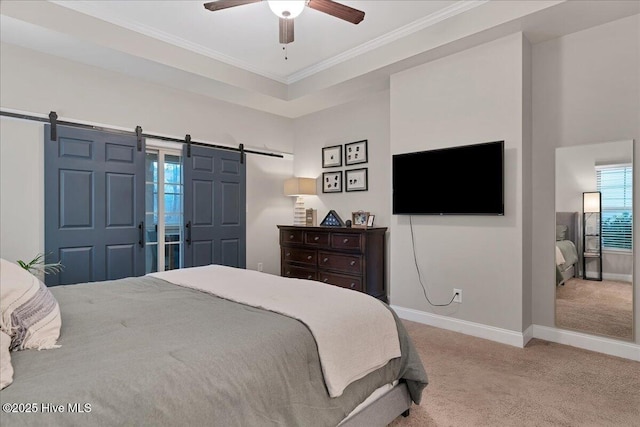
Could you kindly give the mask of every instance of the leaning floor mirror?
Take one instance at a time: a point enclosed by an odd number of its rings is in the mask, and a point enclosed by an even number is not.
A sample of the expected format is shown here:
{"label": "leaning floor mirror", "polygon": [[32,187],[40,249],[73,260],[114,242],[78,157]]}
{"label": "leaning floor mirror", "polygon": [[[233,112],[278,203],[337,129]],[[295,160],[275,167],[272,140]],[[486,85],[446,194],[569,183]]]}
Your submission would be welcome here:
{"label": "leaning floor mirror", "polygon": [[559,148],[556,151],[556,190],[555,195],[556,217],[556,284],[555,319],[557,328],[572,330],[624,340],[632,340],[634,336],[633,289],[633,160],[634,142],[630,140]]}

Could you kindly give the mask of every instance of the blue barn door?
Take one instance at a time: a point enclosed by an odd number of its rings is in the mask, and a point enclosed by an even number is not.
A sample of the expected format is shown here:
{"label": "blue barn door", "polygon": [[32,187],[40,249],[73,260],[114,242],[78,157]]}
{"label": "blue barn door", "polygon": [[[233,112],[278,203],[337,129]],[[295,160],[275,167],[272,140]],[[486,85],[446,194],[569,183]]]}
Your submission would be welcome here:
{"label": "blue barn door", "polygon": [[108,133],[94,130],[57,126],[57,141],[50,140],[50,125],[45,125],[45,253],[51,254],[46,261],[60,261],[65,269],[56,275],[46,275],[46,282],[48,286],[117,279],[143,275],[145,271],[144,240],[144,173],[145,157],[144,142],[138,148],[136,137]]}
{"label": "blue barn door", "polygon": [[185,192],[184,196],[185,240],[184,266],[188,267],[215,264],[246,268],[246,164],[240,161],[240,153],[200,146],[192,146],[189,158],[186,145],[183,150]]}

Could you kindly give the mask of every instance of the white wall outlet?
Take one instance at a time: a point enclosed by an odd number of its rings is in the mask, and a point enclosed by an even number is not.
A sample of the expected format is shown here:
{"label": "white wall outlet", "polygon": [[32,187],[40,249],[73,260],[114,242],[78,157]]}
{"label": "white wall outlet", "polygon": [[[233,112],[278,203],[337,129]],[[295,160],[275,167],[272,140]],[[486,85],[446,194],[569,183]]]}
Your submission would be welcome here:
{"label": "white wall outlet", "polygon": [[264,271],[263,270],[263,263],[261,262],[260,261],[257,265],[257,270],[260,272]]}
{"label": "white wall outlet", "polygon": [[453,302],[459,303],[462,303],[462,290],[460,289],[455,289],[454,287],[453,292],[454,295]]}

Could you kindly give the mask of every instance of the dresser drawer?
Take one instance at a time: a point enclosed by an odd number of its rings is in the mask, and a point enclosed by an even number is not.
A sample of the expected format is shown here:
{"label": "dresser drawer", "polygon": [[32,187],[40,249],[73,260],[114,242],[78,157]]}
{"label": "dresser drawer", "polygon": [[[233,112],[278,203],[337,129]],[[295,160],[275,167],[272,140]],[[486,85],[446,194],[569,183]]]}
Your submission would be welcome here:
{"label": "dresser drawer", "polygon": [[281,244],[293,243],[296,244],[303,244],[303,236],[304,234],[302,230],[280,230],[280,238]]}
{"label": "dresser drawer", "polygon": [[358,234],[349,234],[333,233],[331,236],[331,247],[338,249],[346,249],[361,250],[361,242],[362,236]]}
{"label": "dresser drawer", "polygon": [[334,273],[320,272],[318,274],[318,280],[322,282],[358,291],[363,291],[362,282],[361,278],[359,277],[338,274]]}
{"label": "dresser drawer", "polygon": [[292,262],[306,264],[314,266],[318,265],[317,264],[317,251],[315,250],[300,249],[287,247],[288,248],[282,248],[282,262]]}
{"label": "dresser drawer", "polygon": [[327,252],[318,252],[318,264],[319,268],[329,269],[354,274],[362,274],[362,268],[363,264],[361,255],[349,255]]}
{"label": "dresser drawer", "polygon": [[283,264],[282,272],[281,273],[283,277],[295,278],[311,280],[317,280],[317,274],[315,270],[301,267],[289,264]]}
{"label": "dresser drawer", "polygon": [[329,246],[329,233],[325,232],[305,231],[304,234],[304,244],[309,245],[327,247]]}

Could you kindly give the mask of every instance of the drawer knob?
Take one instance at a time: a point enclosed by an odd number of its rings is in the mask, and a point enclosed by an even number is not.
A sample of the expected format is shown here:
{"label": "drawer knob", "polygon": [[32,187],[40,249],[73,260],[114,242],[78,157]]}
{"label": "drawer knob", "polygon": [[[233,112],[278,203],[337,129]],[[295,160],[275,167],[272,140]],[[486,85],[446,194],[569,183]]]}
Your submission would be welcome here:
{"label": "drawer knob", "polygon": [[308,275],[307,279],[310,280],[312,279],[312,275]]}
{"label": "drawer knob", "polygon": [[310,255],[306,257],[308,258],[306,259],[311,260],[312,258],[312,256]]}
{"label": "drawer knob", "polygon": [[355,283],[351,283],[350,287],[351,289],[355,288]]}
{"label": "drawer knob", "polygon": [[288,251],[285,256],[288,257],[291,255],[290,251],[289,253]]}
{"label": "drawer knob", "polygon": [[350,239],[347,238],[343,239],[343,243],[345,243],[345,244],[349,242],[349,240]]}
{"label": "drawer knob", "polygon": [[287,271],[286,274],[288,276],[290,276],[291,272],[289,271]]}
{"label": "drawer knob", "polygon": [[326,263],[328,260],[329,259],[325,257],[323,260],[323,263]]}
{"label": "drawer knob", "polygon": [[350,262],[351,267],[352,266],[354,266],[356,262],[353,260]]}
{"label": "drawer knob", "polygon": [[294,237],[294,235],[292,234],[288,237],[291,239],[295,238]]}
{"label": "drawer knob", "polygon": [[329,282],[328,281],[328,278],[326,278],[322,281],[325,283]]}
{"label": "drawer knob", "polygon": [[319,240],[319,236],[315,236],[314,239],[314,241],[318,241]]}

